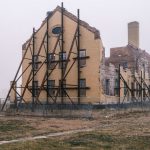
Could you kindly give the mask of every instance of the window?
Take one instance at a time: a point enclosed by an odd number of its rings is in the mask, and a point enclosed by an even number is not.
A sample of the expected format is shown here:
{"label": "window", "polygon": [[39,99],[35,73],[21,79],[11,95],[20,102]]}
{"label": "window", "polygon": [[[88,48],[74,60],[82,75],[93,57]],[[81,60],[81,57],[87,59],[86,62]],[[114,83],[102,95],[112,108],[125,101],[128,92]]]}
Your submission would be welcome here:
{"label": "window", "polygon": [[115,95],[118,96],[119,94],[119,84],[118,79],[115,79]]}
{"label": "window", "polygon": [[[63,89],[64,87],[63,91],[59,90],[59,96],[66,96],[66,91],[65,93],[66,88],[65,90],[66,86],[66,80],[63,80]],[[59,86],[61,87],[61,80],[59,80]],[[60,89],[61,89],[62,88],[60,88]]]}
{"label": "window", "polygon": [[143,68],[145,68],[145,64],[142,64]]}
{"label": "window", "polygon": [[110,86],[110,80],[108,79],[105,80],[105,84],[106,90],[105,88],[106,95],[109,95],[110,93],[110,88],[109,90]]}
{"label": "window", "polygon": [[49,53],[48,56],[48,60],[50,61],[54,61],[55,59],[55,54],[53,53]]}
{"label": "window", "polygon": [[134,83],[132,81],[131,86],[131,91],[132,89],[131,96],[134,97],[135,95],[135,91],[134,93],[135,88],[134,87]]}
{"label": "window", "polygon": [[57,26],[52,29],[52,34],[57,35],[61,34],[61,30],[62,31],[60,26]]}
{"label": "window", "polygon": [[34,90],[33,91],[33,95],[35,98],[38,94],[38,81],[33,81],[32,85]]}
{"label": "window", "polygon": [[136,83],[136,94],[137,98],[139,95],[139,91],[140,87],[139,89],[139,85],[140,84]]}
{"label": "window", "polygon": [[86,96],[86,79],[80,79],[80,96],[82,97]]}
{"label": "window", "polygon": [[146,96],[146,90],[144,86],[143,88],[143,100],[145,100]]}
{"label": "window", "polygon": [[49,53],[48,56],[48,64],[49,62],[48,67],[50,69],[54,69],[55,65],[55,54],[53,53]]}
{"label": "window", "polygon": [[150,84],[148,89],[149,97],[150,95]]}
{"label": "window", "polygon": [[127,94],[127,90],[128,92],[126,82],[124,80],[124,96],[128,95]]}
{"label": "window", "polygon": [[123,66],[123,70],[124,69],[128,68],[128,63],[125,61],[121,63],[121,66]]}
{"label": "window", "polygon": [[33,63],[34,61],[33,68],[35,70],[39,69],[38,68],[38,55],[34,55],[33,58]]}
{"label": "window", "polygon": [[81,58],[86,56],[86,50],[85,49],[81,49],[79,52],[79,57]]}
{"label": "window", "polygon": [[66,58],[67,60],[66,52],[60,52],[59,55],[59,60],[60,60],[59,64],[59,68],[65,68],[66,64]]}
{"label": "window", "polygon": [[80,67],[84,67],[86,64],[86,57],[85,59],[86,55],[86,50],[85,49],[81,49],[79,52],[80,62]]}
{"label": "window", "polygon": [[54,90],[55,84],[55,80],[48,80],[48,92],[50,96],[55,96],[55,88]]}
{"label": "window", "polygon": [[59,55],[59,60],[66,60],[66,52],[60,52]]}

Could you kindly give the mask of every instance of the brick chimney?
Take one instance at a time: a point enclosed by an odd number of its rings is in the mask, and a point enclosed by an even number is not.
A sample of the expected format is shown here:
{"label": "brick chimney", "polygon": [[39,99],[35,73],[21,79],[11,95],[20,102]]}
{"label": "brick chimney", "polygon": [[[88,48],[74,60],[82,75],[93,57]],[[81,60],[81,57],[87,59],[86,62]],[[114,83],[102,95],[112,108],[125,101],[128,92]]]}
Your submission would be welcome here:
{"label": "brick chimney", "polygon": [[139,48],[139,23],[135,21],[133,22],[128,23],[128,44],[130,44],[138,48]]}

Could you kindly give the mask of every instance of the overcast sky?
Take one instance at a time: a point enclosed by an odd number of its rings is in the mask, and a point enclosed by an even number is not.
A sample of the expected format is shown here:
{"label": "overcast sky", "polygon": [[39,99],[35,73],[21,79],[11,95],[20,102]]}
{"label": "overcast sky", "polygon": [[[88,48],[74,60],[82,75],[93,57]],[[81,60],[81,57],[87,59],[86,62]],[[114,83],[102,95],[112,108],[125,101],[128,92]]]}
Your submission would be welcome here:
{"label": "overcast sky", "polygon": [[[150,35],[150,0],[63,0],[65,8],[69,11],[75,14],[77,9],[79,8],[81,12],[81,19],[89,23],[90,25],[95,27],[100,30],[101,35],[103,43],[106,49],[106,55],[109,56],[109,51],[110,47],[125,46],[127,43],[127,23],[133,21],[138,21],[140,24],[140,47],[150,52],[150,43],[149,39]],[[29,38],[32,33],[33,27],[38,28],[45,17],[47,11],[53,10],[57,5],[61,5],[62,0],[0,0],[0,53],[0,97],[4,97],[5,94],[9,87],[10,81],[13,79],[20,62],[21,58],[21,48],[23,43]]]}

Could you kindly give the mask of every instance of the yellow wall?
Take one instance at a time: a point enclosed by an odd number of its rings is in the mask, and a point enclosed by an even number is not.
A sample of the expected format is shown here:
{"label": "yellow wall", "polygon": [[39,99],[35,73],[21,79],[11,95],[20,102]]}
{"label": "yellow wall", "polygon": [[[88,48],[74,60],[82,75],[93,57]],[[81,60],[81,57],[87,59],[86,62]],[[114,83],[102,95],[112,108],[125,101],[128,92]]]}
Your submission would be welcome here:
{"label": "yellow wall", "polygon": [[[86,59],[86,67],[81,68],[81,78],[85,78],[86,80],[86,85],[91,88],[86,92],[86,97],[88,98],[81,98],[81,102],[83,103],[94,102],[100,102],[101,92],[100,76],[99,72],[100,64],[102,57],[102,53],[103,47],[101,39],[95,39],[95,37],[94,33],[90,31],[86,28],[82,26],[80,26],[81,37],[80,42],[80,48],[82,49],[86,49],[86,56],[89,56],[89,59]],[[73,37],[77,27],[77,23],[71,19],[64,15],[64,49],[67,53],[67,57],[73,38]],[[57,37],[52,35],[51,30],[54,26],[59,25],[61,25],[61,13],[57,10],[49,20],[49,36],[50,34],[49,43],[49,52],[53,52],[54,46],[57,40]],[[35,53],[37,53],[43,38],[46,31],[46,23],[36,32],[35,37]],[[77,60],[76,62],[68,75],[66,79],[66,84],[70,84],[77,85]],[[59,69],[57,64],[56,68],[53,72],[49,79],[54,80],[55,80],[55,84],[57,87],[59,83],[59,79],[61,79],[61,69]],[[45,66],[43,66],[35,77],[35,80],[38,80],[39,84],[40,85],[43,79],[46,69],[46,64],[43,65]],[[24,87],[27,81],[27,79],[31,70],[31,65],[30,67],[23,76],[22,81],[22,86]],[[76,97],[72,99],[76,102],[77,102],[77,90],[67,90],[68,93],[70,97]],[[30,101],[31,101],[32,97],[30,91],[26,90],[24,97],[25,100]],[[44,101],[46,100],[46,91],[43,90],[40,95],[39,100]],[[22,67],[22,72],[28,66],[29,62],[32,62],[29,60],[24,60]],[[67,69],[68,70],[72,63],[74,59],[72,58],[77,57],[75,54],[71,54],[69,63]],[[42,49],[39,55],[46,56],[44,48],[44,46],[42,46]],[[73,47],[73,53],[77,53],[76,43]],[[29,49],[26,57],[31,59],[31,54]],[[39,61],[44,62],[45,58],[39,56]],[[60,50],[59,46],[58,46],[55,53],[59,54]],[[56,54],[56,60],[58,60],[58,56]],[[32,82],[30,82],[29,86],[31,86]],[[31,51],[32,49],[32,44],[31,46]],[[24,54],[24,49],[23,52]]]}

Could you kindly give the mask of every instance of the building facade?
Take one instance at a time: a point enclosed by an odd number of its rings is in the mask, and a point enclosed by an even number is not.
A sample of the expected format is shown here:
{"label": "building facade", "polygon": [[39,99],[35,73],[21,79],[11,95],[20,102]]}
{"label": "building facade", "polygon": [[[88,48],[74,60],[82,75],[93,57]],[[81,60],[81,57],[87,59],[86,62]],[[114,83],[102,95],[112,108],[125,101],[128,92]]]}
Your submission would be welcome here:
{"label": "building facade", "polygon": [[[20,96],[22,102],[33,103],[49,103],[51,104],[56,103],[60,104],[69,103],[73,104],[75,103],[79,104],[88,103],[96,103],[100,101],[101,93],[100,71],[100,63],[102,59],[103,46],[99,31],[85,22],[79,19],[79,10],[78,13],[78,17],[75,16],[62,7],[58,7],[53,11],[48,13],[46,18],[43,22],[40,28],[37,30],[34,29],[31,37],[22,47],[22,79],[21,92]],[[15,98],[13,92],[11,99],[14,100]],[[11,93],[15,90],[13,89]]]}
{"label": "building facade", "polygon": [[[21,95],[17,91],[17,73],[13,82],[11,82],[11,87],[8,95],[12,101],[18,103],[18,102],[37,104],[35,103],[58,104],[86,104],[90,103],[95,104],[106,104],[130,102],[137,101],[150,100],[150,56],[146,51],[139,48],[139,22],[132,22],[128,24],[128,45],[121,47],[110,48],[110,57],[106,58],[105,55],[105,50],[98,30],[80,19],[79,9],[77,17],[64,9],[62,4],[62,8],[58,6],[53,12],[48,12],[47,16],[38,30],[34,29],[32,35],[22,47],[22,60],[18,70],[22,67],[22,76]],[[18,94],[20,98],[18,99]]]}

